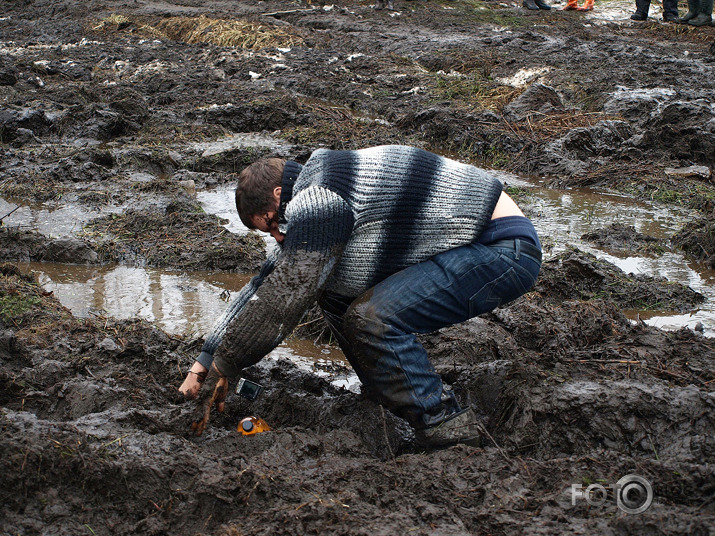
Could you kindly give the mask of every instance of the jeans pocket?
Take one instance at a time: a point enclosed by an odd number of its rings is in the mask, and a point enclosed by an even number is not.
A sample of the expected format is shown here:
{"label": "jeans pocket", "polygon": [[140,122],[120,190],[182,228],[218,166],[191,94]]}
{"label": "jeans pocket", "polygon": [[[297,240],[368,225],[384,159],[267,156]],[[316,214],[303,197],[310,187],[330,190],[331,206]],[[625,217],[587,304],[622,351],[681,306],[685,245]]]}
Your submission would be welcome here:
{"label": "jeans pocket", "polygon": [[523,279],[513,266],[500,276],[486,284],[475,294],[469,299],[469,312],[471,318],[490,311],[519,297],[527,292],[530,287],[525,287]]}

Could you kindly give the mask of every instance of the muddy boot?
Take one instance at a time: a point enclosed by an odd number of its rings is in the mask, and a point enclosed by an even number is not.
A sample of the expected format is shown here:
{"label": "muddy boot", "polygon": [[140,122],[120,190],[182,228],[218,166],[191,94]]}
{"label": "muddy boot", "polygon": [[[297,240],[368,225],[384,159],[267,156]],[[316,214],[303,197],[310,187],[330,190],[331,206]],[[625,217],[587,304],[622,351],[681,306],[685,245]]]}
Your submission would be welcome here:
{"label": "muddy boot", "polygon": [[417,447],[426,449],[437,448],[443,448],[459,444],[465,444],[477,447],[481,445],[479,426],[477,415],[470,407],[459,411],[458,405],[455,409],[445,408],[435,415],[426,418],[427,427],[415,431],[415,442]]}
{"label": "muddy boot", "polygon": [[578,8],[577,0],[567,0],[567,5],[563,7],[563,10],[577,10]]}
{"label": "muddy boot", "polygon": [[594,9],[594,0],[586,0],[586,1],[582,7],[578,8],[576,8],[580,11],[590,11]]}
{"label": "muddy boot", "polygon": [[372,7],[376,10],[381,10],[385,8],[384,0],[376,0],[376,4]]}
{"label": "muddy boot", "polygon": [[648,17],[648,13],[650,5],[650,0],[636,0],[636,11],[630,18],[635,21],[645,21]]}
{"label": "muddy boot", "polygon": [[539,9],[544,10],[551,10],[551,6],[548,4],[543,0],[534,0],[534,2],[538,7]]}
{"label": "muddy boot", "polygon": [[700,0],[699,5],[699,14],[688,22],[689,25],[698,26],[712,25],[713,0]]}
{"label": "muddy boot", "polygon": [[694,18],[688,21],[687,24],[700,27],[701,26],[707,26],[712,24],[712,15],[708,15],[702,12]]}
{"label": "muddy boot", "polygon": [[688,0],[688,12],[682,17],[678,19],[678,23],[686,23],[697,16],[700,10],[700,0]]}
{"label": "muddy boot", "polygon": [[539,8],[536,3],[535,0],[524,0],[523,2],[523,6],[530,10],[539,10]]}

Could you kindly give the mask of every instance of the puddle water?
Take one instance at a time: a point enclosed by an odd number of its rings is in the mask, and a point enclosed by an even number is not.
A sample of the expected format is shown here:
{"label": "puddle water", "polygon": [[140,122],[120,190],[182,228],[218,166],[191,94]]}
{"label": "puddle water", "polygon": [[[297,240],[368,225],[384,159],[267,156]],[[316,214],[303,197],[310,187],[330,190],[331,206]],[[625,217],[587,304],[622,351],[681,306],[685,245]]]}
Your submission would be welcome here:
{"label": "puddle water", "polygon": [[648,311],[626,311],[631,319],[639,318],[648,324],[665,329],[679,329],[685,326],[693,329],[700,324],[705,335],[715,337],[715,270],[708,270],[704,264],[691,261],[674,251],[655,257],[632,256],[625,253],[602,251],[581,240],[583,234],[603,228],[613,223],[633,226],[639,232],[663,240],[663,246],[667,248],[669,238],[690,219],[690,212],[685,209],[642,202],[617,194],[585,188],[561,190],[546,188],[539,180],[530,180],[507,174],[499,174],[506,184],[528,190],[533,211],[530,215],[540,236],[549,237],[554,244],[551,254],[562,252],[569,243],[612,263],[627,273],[642,274],[664,277],[669,280],[679,282],[705,295],[708,300],[698,308],[686,314]]}
{"label": "puddle water", "polygon": [[[211,190],[199,191],[196,195],[197,199],[207,213],[216,215],[229,222],[224,226],[230,231],[237,234],[243,234],[248,232],[248,228],[244,226],[239,217],[236,208],[234,194],[234,189],[231,187],[220,187]],[[270,236],[266,232],[266,236]]]}
{"label": "puddle water", "polygon": [[206,333],[226,307],[226,301],[250,279],[251,275],[191,272],[174,272],[150,268],[138,268],[126,266],[93,266],[46,263],[19,263],[22,270],[34,272],[39,283],[47,290],[53,292],[63,305],[71,310],[75,316],[105,315],[120,319],[139,317],[148,321],[170,334],[191,336]]}
{"label": "puddle water", "polygon": [[[42,287],[54,294],[77,317],[106,316],[120,319],[143,318],[170,334],[195,337],[208,333],[224,310],[232,295],[240,290],[250,279],[251,275],[229,273],[177,272],[148,268],[138,268],[123,266],[99,267],[45,263],[18,263],[24,272],[34,272]],[[334,385],[356,390],[359,381],[352,371],[335,374],[335,363],[347,365],[344,355],[334,347],[307,340],[290,339],[274,350],[272,357],[288,359],[302,369],[310,370],[320,376],[329,377]]]}
{"label": "puddle water", "polygon": [[[81,230],[83,226],[91,220],[100,216],[100,212],[96,210],[90,210],[79,205],[55,202],[50,202],[28,205],[24,202],[8,198],[0,198],[0,216],[5,226],[37,231],[47,236],[54,237],[69,236]],[[116,206],[114,209],[103,209],[101,214],[120,211]]]}
{"label": "puddle water", "polygon": [[[531,216],[540,234],[554,244],[551,254],[558,254],[569,243],[617,265],[627,273],[642,273],[659,276],[685,284],[707,296],[708,301],[698,309],[687,313],[628,311],[629,316],[665,329],[694,328],[701,323],[706,336],[715,336],[715,272],[687,260],[676,252],[669,252],[657,258],[652,258],[601,251],[580,240],[582,235],[615,222],[634,226],[638,232],[666,240],[688,219],[688,211],[670,207],[664,208],[611,193],[586,189],[557,190],[545,187],[539,181],[504,174],[500,177],[508,184],[528,191],[532,208]],[[102,314],[118,318],[140,317],[154,323],[163,330],[174,335],[196,336],[206,334],[224,309],[229,295],[238,291],[251,275],[191,273],[122,266],[98,267],[30,263],[24,269],[34,271],[41,285],[55,294],[61,302],[78,316]],[[83,219],[97,216],[75,206],[23,206],[4,222],[7,226],[20,225],[54,236],[69,234],[80,229]],[[317,346],[310,341],[291,341],[275,350],[281,355],[319,372],[322,363],[345,360],[338,350]],[[237,234],[246,232],[235,211],[232,188],[227,186],[197,193],[197,198],[206,211],[228,220],[226,227]],[[0,198],[0,216],[8,212],[16,206]],[[275,241],[264,233],[269,248],[275,246]],[[345,378],[345,385],[352,385],[355,378]]]}

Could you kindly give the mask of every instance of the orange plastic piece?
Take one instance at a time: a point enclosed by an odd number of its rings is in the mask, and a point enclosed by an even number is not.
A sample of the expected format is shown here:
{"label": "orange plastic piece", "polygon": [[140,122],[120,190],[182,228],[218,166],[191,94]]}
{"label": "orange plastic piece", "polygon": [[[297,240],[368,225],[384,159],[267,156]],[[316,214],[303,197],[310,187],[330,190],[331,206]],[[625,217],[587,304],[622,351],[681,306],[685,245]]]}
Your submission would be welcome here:
{"label": "orange plastic piece", "polygon": [[238,425],[237,430],[239,432],[243,435],[252,435],[263,432],[271,430],[270,426],[266,423],[266,421],[260,418],[252,416],[250,416],[241,420]]}

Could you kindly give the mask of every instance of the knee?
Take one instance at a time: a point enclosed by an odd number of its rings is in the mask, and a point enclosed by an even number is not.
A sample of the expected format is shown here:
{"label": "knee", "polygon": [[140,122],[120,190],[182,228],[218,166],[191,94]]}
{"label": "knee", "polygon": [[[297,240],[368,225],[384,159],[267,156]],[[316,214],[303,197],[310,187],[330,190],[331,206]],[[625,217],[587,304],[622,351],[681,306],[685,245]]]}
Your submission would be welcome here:
{"label": "knee", "polygon": [[363,341],[367,338],[372,337],[382,337],[385,331],[383,321],[380,319],[378,310],[367,297],[366,299],[359,299],[352,303],[346,312],[343,318],[343,326],[345,335],[351,342],[356,343]]}

